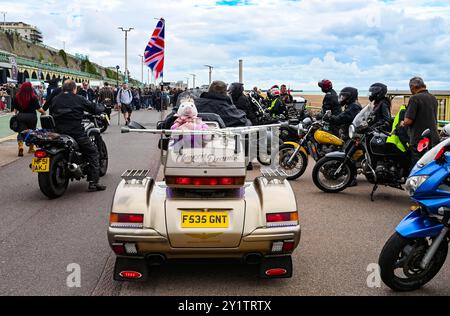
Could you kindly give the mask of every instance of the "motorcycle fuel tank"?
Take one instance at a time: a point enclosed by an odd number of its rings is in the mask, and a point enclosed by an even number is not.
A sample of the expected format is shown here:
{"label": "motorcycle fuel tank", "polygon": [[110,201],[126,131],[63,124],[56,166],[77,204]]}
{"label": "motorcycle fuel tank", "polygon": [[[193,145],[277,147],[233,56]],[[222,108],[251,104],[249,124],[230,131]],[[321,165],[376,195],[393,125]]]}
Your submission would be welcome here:
{"label": "motorcycle fuel tank", "polygon": [[377,155],[386,156],[391,156],[404,155],[403,153],[399,151],[396,147],[391,144],[387,143],[388,136],[382,133],[375,133],[373,137],[370,142],[370,148],[373,154]]}
{"label": "motorcycle fuel tank", "polygon": [[317,130],[314,135],[314,139],[320,144],[334,145],[337,146],[343,146],[344,142],[339,138],[330,133],[321,130]]}

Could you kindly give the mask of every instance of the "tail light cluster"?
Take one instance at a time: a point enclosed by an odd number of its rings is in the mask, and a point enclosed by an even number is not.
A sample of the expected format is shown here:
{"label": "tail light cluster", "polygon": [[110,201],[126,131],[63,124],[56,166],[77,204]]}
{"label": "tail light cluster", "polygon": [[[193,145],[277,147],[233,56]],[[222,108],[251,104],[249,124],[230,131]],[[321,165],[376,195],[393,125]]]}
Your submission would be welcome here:
{"label": "tail light cluster", "polygon": [[299,223],[299,217],[298,212],[287,212],[285,213],[271,213],[266,215],[267,227],[280,227],[297,226]]}
{"label": "tail light cluster", "polygon": [[34,155],[37,158],[41,158],[39,159],[45,158],[47,157],[47,153],[45,151],[39,150],[35,152]]}
{"label": "tail light cluster", "polygon": [[115,254],[120,255],[137,255],[138,253],[137,247],[135,243],[115,243],[111,246]]}
{"label": "tail light cluster", "polygon": [[171,185],[184,186],[240,186],[244,185],[245,181],[245,177],[166,177],[166,184],[170,186]]}
{"label": "tail light cluster", "polygon": [[272,247],[271,252],[275,254],[282,253],[289,253],[294,251],[295,245],[295,241],[293,240],[289,240],[285,241],[276,241],[272,243]]}
{"label": "tail light cluster", "polygon": [[143,214],[123,214],[111,213],[110,218],[110,226],[116,228],[143,228],[144,216]]}

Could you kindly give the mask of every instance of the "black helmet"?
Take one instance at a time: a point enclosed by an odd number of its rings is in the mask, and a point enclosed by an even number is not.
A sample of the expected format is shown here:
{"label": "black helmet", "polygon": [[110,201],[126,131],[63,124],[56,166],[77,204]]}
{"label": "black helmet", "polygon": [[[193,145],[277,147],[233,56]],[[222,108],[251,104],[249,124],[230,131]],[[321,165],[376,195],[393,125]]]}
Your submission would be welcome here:
{"label": "black helmet", "polygon": [[371,102],[375,101],[379,101],[386,97],[387,91],[387,86],[381,83],[374,83],[369,89],[369,99]]}
{"label": "black helmet", "polygon": [[241,83],[237,83],[237,82],[229,85],[228,89],[228,93],[234,98],[238,98],[239,96],[243,94],[244,90],[244,85]]}
{"label": "black helmet", "polygon": [[341,105],[342,106],[350,104],[354,102],[358,99],[358,90],[355,88],[351,87],[347,87],[343,89],[342,89],[339,95],[339,102]]}

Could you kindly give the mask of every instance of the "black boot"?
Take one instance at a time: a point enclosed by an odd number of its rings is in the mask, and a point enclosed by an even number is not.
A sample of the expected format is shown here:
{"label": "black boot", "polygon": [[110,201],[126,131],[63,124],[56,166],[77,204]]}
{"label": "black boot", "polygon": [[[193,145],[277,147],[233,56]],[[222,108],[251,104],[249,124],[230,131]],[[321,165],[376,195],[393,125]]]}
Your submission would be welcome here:
{"label": "black boot", "polygon": [[101,191],[105,191],[107,187],[106,186],[101,184],[97,181],[98,182],[90,181],[89,184],[88,191],[91,192]]}

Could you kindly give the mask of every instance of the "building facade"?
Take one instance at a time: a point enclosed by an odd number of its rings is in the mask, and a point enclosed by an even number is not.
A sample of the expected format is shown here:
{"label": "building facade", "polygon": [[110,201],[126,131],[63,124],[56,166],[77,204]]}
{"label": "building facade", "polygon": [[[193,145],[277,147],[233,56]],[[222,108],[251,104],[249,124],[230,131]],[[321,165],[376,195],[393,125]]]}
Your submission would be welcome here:
{"label": "building facade", "polygon": [[23,38],[34,43],[41,43],[43,42],[43,38],[42,34],[37,27],[21,22],[6,22],[0,24],[0,29],[11,32],[16,33],[17,33]]}

